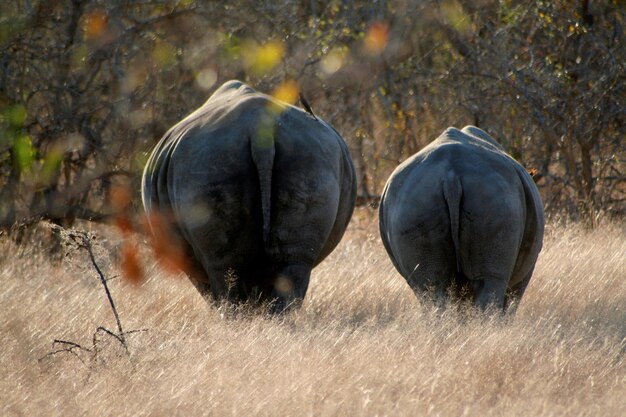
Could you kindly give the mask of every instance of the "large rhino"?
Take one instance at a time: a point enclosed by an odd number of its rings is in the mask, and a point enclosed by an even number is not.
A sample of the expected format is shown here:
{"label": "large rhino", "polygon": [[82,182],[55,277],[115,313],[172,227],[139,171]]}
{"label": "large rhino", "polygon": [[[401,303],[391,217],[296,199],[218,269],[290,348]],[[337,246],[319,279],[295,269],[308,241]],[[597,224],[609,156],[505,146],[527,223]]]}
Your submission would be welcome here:
{"label": "large rhino", "polygon": [[507,154],[499,144],[483,130],[473,126],[468,126],[460,130],[451,127],[426,147],[397,167],[386,184],[379,209],[379,225],[383,243],[395,267],[405,278],[416,294],[429,294],[439,303],[452,293],[461,298],[471,298],[476,306],[483,308],[493,305],[504,308],[513,300],[520,300],[530,280],[543,241],[544,219],[541,198],[532,178],[520,164]]}
{"label": "large rhino", "polygon": [[234,302],[249,301],[259,304],[269,302],[276,313],[299,304],[306,293],[312,268],[332,252],[342,237],[353,212],[356,194],[355,172],[348,149],[342,138],[332,126],[321,119],[257,91],[240,81],[227,81],[199,108],[169,130],[154,149],[143,174],[142,189],[143,204],[147,213],[166,213],[173,219],[172,226],[190,256],[185,271],[199,291],[216,299],[227,299]]}

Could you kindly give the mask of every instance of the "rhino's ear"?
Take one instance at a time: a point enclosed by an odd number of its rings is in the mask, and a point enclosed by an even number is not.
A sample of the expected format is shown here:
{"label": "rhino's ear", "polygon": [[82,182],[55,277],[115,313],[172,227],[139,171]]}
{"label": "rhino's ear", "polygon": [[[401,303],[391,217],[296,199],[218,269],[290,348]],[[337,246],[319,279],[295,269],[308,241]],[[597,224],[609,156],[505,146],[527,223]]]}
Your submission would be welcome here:
{"label": "rhino's ear", "polygon": [[226,94],[231,94],[235,93],[240,90],[246,90],[246,92],[253,92],[254,90],[246,84],[238,80],[229,80],[223,84],[213,92],[212,96],[218,96]]}
{"label": "rhino's ear", "polygon": [[226,81],[219,89],[223,91],[240,88],[242,85],[246,85],[244,83],[238,80],[233,79],[233,80]]}
{"label": "rhino's ear", "polygon": [[527,170],[528,173],[532,178],[535,183],[537,183],[543,176],[537,168],[532,168]]}

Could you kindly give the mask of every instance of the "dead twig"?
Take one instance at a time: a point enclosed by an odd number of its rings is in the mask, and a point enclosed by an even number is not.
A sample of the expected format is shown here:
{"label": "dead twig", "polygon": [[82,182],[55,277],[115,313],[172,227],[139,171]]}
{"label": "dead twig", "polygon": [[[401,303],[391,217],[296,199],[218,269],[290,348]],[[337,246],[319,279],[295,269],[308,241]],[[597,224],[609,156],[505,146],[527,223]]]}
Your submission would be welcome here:
{"label": "dead twig", "polygon": [[[38,362],[42,362],[46,359],[60,353],[70,353],[80,360],[83,365],[89,366],[77,351],[81,351],[90,354],[90,362],[93,363],[98,359],[98,355],[100,351],[98,334],[102,334],[109,335],[122,344],[120,336],[108,329],[102,326],[98,326],[92,337],[92,348],[85,347],[75,342],[58,339],[55,339],[52,344],[53,348],[57,345],[63,345],[65,347],[49,352],[38,359]],[[146,332],[150,329],[134,329],[136,330],[127,331],[123,334],[128,335],[135,333]]]}
{"label": "dead twig", "polygon": [[129,353],[126,343],[126,339],[125,336],[129,334],[141,332],[147,332],[149,329],[138,329],[125,332],[121,334],[117,334],[110,330],[102,326],[98,326],[92,337],[93,353],[94,355],[93,360],[97,359],[98,351],[99,353],[98,344],[98,335],[101,333],[108,335],[112,337],[120,343],[125,349],[128,355]]}
{"label": "dead twig", "polygon": [[130,353],[126,336],[135,333],[148,331],[148,329],[139,329],[128,331],[124,331],[115,303],[108,285],[108,281],[118,277],[107,278],[98,263],[95,256],[93,243],[95,239],[94,235],[78,230],[67,229],[55,224],[50,224],[50,228],[61,242],[73,249],[81,249],[87,252],[89,259],[99,278],[116,321],[117,332],[110,330],[103,326],[98,326],[92,336],[92,349],[86,348],[75,342],[58,339],[54,339],[53,346],[62,345],[65,347],[52,351],[40,358],[39,361],[63,352],[67,352],[72,354],[78,358],[83,364],[87,365],[83,359],[76,351],[82,351],[90,353],[92,362],[97,361],[99,350],[99,335],[104,334],[112,337],[122,345],[128,357]]}
{"label": "dead twig", "polygon": [[96,260],[93,250],[92,241],[92,237],[85,232],[73,230],[68,230],[66,236],[70,239],[80,248],[86,250],[92,265],[96,271],[103,287],[116,321],[118,331],[117,335],[101,326],[97,329],[102,329],[108,332],[117,339],[118,339],[124,348],[127,354],[130,354],[128,348],[120,318],[108,285],[107,280]]}
{"label": "dead twig", "polygon": [[82,346],[74,342],[57,339],[55,339],[52,344],[53,347],[58,344],[62,345],[66,345],[67,347],[50,352],[38,359],[38,362],[42,362],[46,358],[53,356],[59,353],[66,352],[71,353],[79,359],[83,365],[87,366],[87,364],[79,354],[75,350],[85,351],[90,353],[94,351],[93,350]]}

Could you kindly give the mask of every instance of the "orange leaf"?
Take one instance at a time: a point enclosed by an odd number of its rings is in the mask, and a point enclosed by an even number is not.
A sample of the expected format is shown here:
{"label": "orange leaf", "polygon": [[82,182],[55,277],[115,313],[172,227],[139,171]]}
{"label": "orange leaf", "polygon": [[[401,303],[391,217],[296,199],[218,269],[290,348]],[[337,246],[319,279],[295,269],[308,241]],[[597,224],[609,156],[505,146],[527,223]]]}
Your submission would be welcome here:
{"label": "orange leaf", "polygon": [[365,36],[364,42],[365,48],[370,54],[378,54],[382,52],[385,48],[388,42],[389,38],[389,28],[387,24],[383,22],[374,22],[369,28]]}
{"label": "orange leaf", "polygon": [[150,242],[155,256],[162,267],[171,273],[176,274],[187,271],[189,266],[187,256],[184,249],[184,243],[176,232],[172,228],[168,220],[170,216],[160,213],[152,213],[144,221],[144,228],[147,223],[151,232],[151,237]]}
{"label": "orange leaf", "polygon": [[121,262],[120,266],[125,278],[135,285],[139,285],[143,281],[144,277],[143,270],[139,261],[139,252],[136,246],[128,242],[124,242],[121,253]]}
{"label": "orange leaf", "polygon": [[134,231],[134,226],[132,222],[128,216],[124,215],[119,215],[114,218],[114,223],[117,228],[121,231],[123,235],[127,235]]}
{"label": "orange leaf", "polygon": [[102,11],[94,11],[87,15],[84,26],[85,35],[87,39],[93,39],[98,38],[106,31],[108,18]]}
{"label": "orange leaf", "polygon": [[110,199],[112,207],[116,211],[122,211],[126,209],[130,206],[132,198],[131,193],[127,187],[119,186],[113,186],[110,191]]}

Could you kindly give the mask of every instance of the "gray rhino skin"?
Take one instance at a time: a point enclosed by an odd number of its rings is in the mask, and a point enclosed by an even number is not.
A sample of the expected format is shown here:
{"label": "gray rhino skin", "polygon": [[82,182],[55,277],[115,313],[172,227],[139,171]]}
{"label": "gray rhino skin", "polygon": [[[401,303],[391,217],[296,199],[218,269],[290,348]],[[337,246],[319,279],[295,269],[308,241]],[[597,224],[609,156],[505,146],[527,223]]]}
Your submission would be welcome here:
{"label": "gray rhino skin", "polygon": [[461,130],[450,128],[422,150],[404,162],[393,172],[384,189],[379,210],[379,226],[383,243],[394,265],[417,295],[428,294],[440,303],[450,293],[459,298],[472,298],[475,305],[484,309],[491,304],[504,308],[512,301],[520,300],[530,280],[543,241],[544,217],[540,195],[531,177],[521,165],[506,153],[500,145],[485,132],[475,126],[467,126]]}
{"label": "gray rhino skin", "polygon": [[298,305],[306,293],[312,268],[321,262],[336,247],[344,233],[354,209],[356,193],[355,171],[345,141],[331,125],[297,108],[267,96],[238,81],[228,81],[213,93],[206,103],[169,130],[154,149],[143,174],[142,197],[146,213],[171,213],[173,228],[181,237],[189,256],[189,266],[185,271],[201,294],[232,301],[271,302],[274,313]]}

